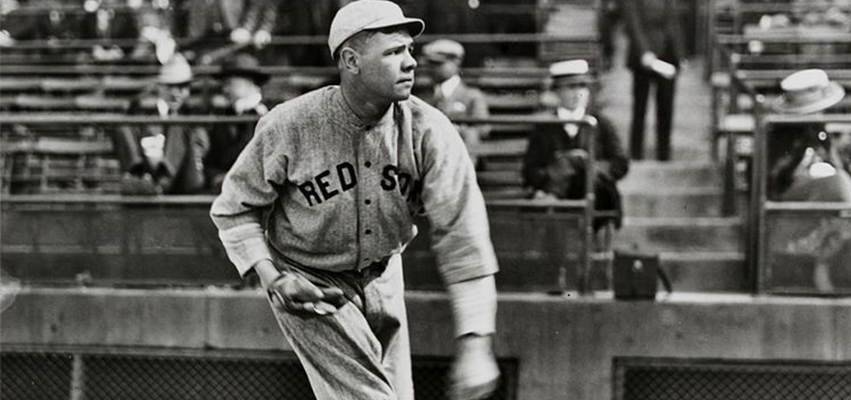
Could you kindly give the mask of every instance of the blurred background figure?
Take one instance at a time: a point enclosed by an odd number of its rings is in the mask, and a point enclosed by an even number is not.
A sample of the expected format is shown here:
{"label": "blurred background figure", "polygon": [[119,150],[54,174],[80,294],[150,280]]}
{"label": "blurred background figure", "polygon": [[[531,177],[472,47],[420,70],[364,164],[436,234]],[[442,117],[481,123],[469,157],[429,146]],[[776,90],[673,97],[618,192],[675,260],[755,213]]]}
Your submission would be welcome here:
{"label": "blurred background figure", "polygon": [[[435,85],[432,90],[423,93],[423,99],[441,111],[451,119],[460,118],[489,118],[488,104],[481,90],[467,86],[461,78],[460,73],[465,53],[463,46],[457,42],[445,39],[439,39],[424,46],[422,51],[424,59]],[[463,125],[456,125],[470,153],[470,157],[477,166],[481,168],[474,153],[482,138],[489,134],[488,126],[482,125]]]}
{"label": "blurred background figure", "polygon": [[654,86],[656,91],[656,158],[661,161],[671,160],[671,136],[674,108],[676,79],[681,60],[685,57],[684,41],[685,33],[681,26],[678,0],[634,0],[620,2],[622,17],[625,21],[629,45],[627,60],[627,67],[633,72],[633,101],[630,140],[630,156],[637,160],[643,159],[645,119],[650,91]]}
{"label": "blurred background figure", "polygon": [[189,47],[200,53],[205,53],[214,49],[207,48],[207,42],[214,42],[216,47],[221,46],[223,41],[229,41],[237,46],[243,46],[252,45],[256,48],[262,48],[271,41],[272,33],[276,23],[279,10],[279,1],[273,0],[188,0],[187,37],[190,41]]}
{"label": "blurred background figure", "polygon": [[[768,146],[769,182],[768,193],[770,199],[776,201],[834,201],[851,202],[851,179],[842,161],[837,146],[833,144],[833,135],[827,131],[824,123],[806,123],[808,124],[784,125],[778,126],[770,133]],[[825,71],[818,69],[811,69],[796,72],[785,78],[781,83],[783,94],[775,105],[775,111],[784,114],[809,115],[822,113],[827,109],[841,101],[845,94],[844,88],[836,82],[830,81]]]}
{"label": "blurred background figure", "polygon": [[619,25],[621,21],[621,8],[618,0],[602,0],[598,18],[598,26],[601,49],[602,50],[601,69],[605,71],[611,68],[616,48],[616,39]]}
{"label": "blurred background figure", "polygon": [[[127,194],[183,194],[198,193],[204,189],[203,160],[209,147],[208,133],[204,128],[172,124],[168,125],[147,124],[143,126],[125,126],[120,128],[116,136],[115,149],[123,170],[122,193]],[[192,113],[187,105],[190,95],[190,86],[193,76],[190,66],[182,55],[176,53],[161,69],[157,80],[154,112],[163,118]],[[131,107],[130,114],[137,114],[146,112],[140,97]]]}
{"label": "blurred background figure", "polygon": [[[258,60],[248,53],[237,53],[225,62],[218,77],[223,83],[223,90],[227,103],[225,108],[216,110],[222,115],[251,115],[264,116],[268,111],[268,107],[263,103],[262,86],[269,80],[269,75],[261,70]],[[248,142],[253,137],[255,123],[248,124],[215,124],[210,133],[210,148],[204,160],[204,166],[206,181],[212,193],[220,193],[221,185],[225,175]]]}
{"label": "blurred background figure", "polygon": [[595,154],[594,161],[595,175],[593,184],[596,197],[595,209],[617,211],[618,217],[611,219],[600,219],[595,221],[595,230],[610,222],[619,228],[621,224],[622,204],[616,182],[628,174],[629,162],[613,124],[598,111],[594,109],[591,90],[593,78],[589,73],[589,66],[586,60],[570,60],[551,64],[549,71],[557,100],[554,108],[547,112],[562,119],[580,119],[590,115],[598,120],[597,128],[569,123],[561,126],[550,124],[540,126],[532,133],[524,160],[523,171],[524,185],[533,189],[532,197],[536,199],[580,199],[585,197],[586,187],[586,162],[588,158],[587,146],[589,140],[595,140]]}

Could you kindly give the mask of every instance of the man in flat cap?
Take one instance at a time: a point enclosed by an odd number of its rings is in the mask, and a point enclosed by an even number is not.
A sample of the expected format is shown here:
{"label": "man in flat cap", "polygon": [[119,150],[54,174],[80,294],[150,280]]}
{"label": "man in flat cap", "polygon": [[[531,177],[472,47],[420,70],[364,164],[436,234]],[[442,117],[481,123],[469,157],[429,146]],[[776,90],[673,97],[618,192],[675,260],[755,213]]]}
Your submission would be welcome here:
{"label": "man in flat cap", "polygon": [[[433,89],[422,98],[451,119],[460,118],[489,118],[489,113],[487,103],[484,96],[480,90],[467,86],[459,75],[464,56],[464,48],[460,43],[446,39],[439,39],[424,46],[422,52],[425,60],[429,66],[435,85]],[[459,132],[475,164],[477,160],[473,151],[478,147],[482,138],[487,136],[489,132],[487,125],[455,125]]]}
{"label": "man in flat cap", "polygon": [[413,218],[426,212],[432,226],[431,239],[448,293],[454,320],[456,358],[449,379],[450,399],[478,399],[493,391],[499,375],[490,339],[495,330],[496,294],[493,276],[498,267],[490,239],[486,210],[472,163],[456,130],[444,115],[410,93],[417,63],[412,55],[413,39],[424,30],[424,22],[406,17],[395,3],[379,0],[359,0],[340,8],[332,22],[327,44],[340,72],[341,84],[316,90],[277,106],[259,121],[254,136],[225,178],[221,194],[214,202],[210,213],[229,256],[241,275],[258,273],[284,335],[304,367],[317,399],[414,399],[400,254],[417,232]]}
{"label": "man in flat cap", "polygon": [[588,141],[595,140],[594,169],[596,173],[593,184],[596,197],[595,209],[618,211],[619,216],[615,218],[601,218],[594,221],[595,228],[599,229],[610,221],[618,228],[621,222],[621,198],[615,183],[628,173],[629,162],[613,124],[593,108],[591,96],[592,77],[586,60],[569,60],[552,64],[549,70],[557,100],[554,109],[548,112],[562,119],[578,120],[588,116],[595,117],[598,123],[596,127],[568,123],[562,126],[549,124],[539,126],[531,136],[524,160],[523,173],[524,184],[532,190],[532,198],[553,198],[580,199],[586,196],[586,169]]}

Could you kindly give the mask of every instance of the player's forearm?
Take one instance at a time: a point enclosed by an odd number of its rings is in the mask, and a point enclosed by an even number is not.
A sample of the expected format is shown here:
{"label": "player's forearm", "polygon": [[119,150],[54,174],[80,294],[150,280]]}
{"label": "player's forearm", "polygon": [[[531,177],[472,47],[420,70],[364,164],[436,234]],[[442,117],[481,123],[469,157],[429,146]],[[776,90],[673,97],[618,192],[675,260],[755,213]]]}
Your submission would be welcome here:
{"label": "player's forearm", "polygon": [[455,336],[459,338],[468,334],[474,334],[478,336],[492,335],[495,331],[497,302],[495,283],[493,275],[483,277],[451,284],[447,286],[455,324]]}
{"label": "player's forearm", "polygon": [[270,250],[266,242],[265,233],[261,225],[256,222],[240,225],[227,229],[219,231],[219,236],[224,246],[229,259],[236,267],[240,275],[243,276],[260,261],[272,259]]}

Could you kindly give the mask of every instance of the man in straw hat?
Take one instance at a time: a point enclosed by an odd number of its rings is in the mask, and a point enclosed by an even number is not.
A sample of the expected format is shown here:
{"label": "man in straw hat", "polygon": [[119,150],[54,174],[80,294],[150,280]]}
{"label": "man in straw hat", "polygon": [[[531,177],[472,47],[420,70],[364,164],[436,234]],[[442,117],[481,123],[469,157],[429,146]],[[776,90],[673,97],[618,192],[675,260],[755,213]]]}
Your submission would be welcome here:
{"label": "man in straw hat", "polygon": [[[240,52],[227,59],[218,75],[219,80],[223,81],[223,91],[227,99],[228,106],[218,113],[227,116],[250,115],[264,116],[269,110],[263,102],[262,86],[268,81],[270,75],[262,70],[257,59],[248,53]],[[253,135],[254,129],[253,124],[216,124],[212,129],[210,136],[210,149],[204,161],[205,173],[208,184],[213,193],[219,193],[225,175]]]}
{"label": "man in straw hat", "polygon": [[[555,108],[550,113],[560,118],[577,120],[591,115],[599,121],[596,127],[585,126],[569,123],[562,126],[554,125],[540,125],[530,137],[523,167],[524,184],[533,190],[532,198],[557,198],[580,199],[586,196],[586,168],[588,140],[595,139],[595,179],[593,183],[596,196],[596,209],[621,211],[621,198],[615,183],[628,173],[629,162],[613,124],[594,109],[591,100],[591,86],[593,82],[587,61],[581,59],[557,62],[550,66],[549,72],[557,99]],[[609,221],[620,228],[621,216],[614,219],[597,219],[594,225],[599,228]]]}
{"label": "man in straw hat", "polygon": [[[184,194],[197,193],[204,189],[203,159],[209,148],[209,139],[207,131],[203,127],[152,124],[141,126],[125,126],[120,128],[116,138],[116,151],[124,173],[122,191],[127,194]],[[190,94],[190,86],[193,76],[189,63],[180,54],[176,54],[160,68],[156,84],[155,112],[162,118],[192,113],[187,105]],[[131,114],[149,113],[143,108],[144,97],[136,100],[129,110]]]}
{"label": "man in straw hat", "polygon": [[[832,135],[827,132],[825,124],[814,122],[794,125],[785,124],[776,126],[770,134],[768,142],[769,184],[769,198],[773,200],[802,201],[851,201],[851,181],[832,141]],[[844,88],[835,82],[830,81],[825,71],[818,69],[810,69],[796,72],[783,79],[781,83],[782,94],[774,104],[775,111],[782,114],[811,115],[820,113],[841,101],[845,94]]]}
{"label": "man in straw hat", "polygon": [[[441,111],[451,119],[458,118],[489,118],[488,106],[484,96],[480,90],[467,86],[463,81],[460,75],[460,71],[464,57],[464,48],[460,43],[446,39],[439,39],[424,46],[422,52],[425,60],[430,68],[431,76],[434,80],[435,85],[432,91],[422,98]],[[488,135],[487,125],[462,125],[456,126],[469,151],[478,147],[482,138]],[[475,154],[471,152],[471,158],[476,162]]]}
{"label": "man in straw hat", "polygon": [[417,62],[412,55],[413,39],[424,30],[424,21],[406,17],[395,3],[379,0],[359,0],[342,7],[333,19],[328,40],[329,50],[339,69],[341,84],[319,89],[275,107],[259,121],[255,134],[225,179],[221,195],[213,203],[211,214],[230,259],[241,274],[258,273],[283,333],[304,366],[317,399],[413,399],[411,365],[400,254],[416,233],[414,216],[426,212],[433,227],[431,235],[440,270],[447,285],[454,321],[456,359],[449,377],[451,399],[479,399],[494,390],[499,373],[490,341],[495,328],[496,295],[493,275],[498,268],[490,237],[483,197],[477,185],[473,165],[456,130],[442,113],[410,94]]}

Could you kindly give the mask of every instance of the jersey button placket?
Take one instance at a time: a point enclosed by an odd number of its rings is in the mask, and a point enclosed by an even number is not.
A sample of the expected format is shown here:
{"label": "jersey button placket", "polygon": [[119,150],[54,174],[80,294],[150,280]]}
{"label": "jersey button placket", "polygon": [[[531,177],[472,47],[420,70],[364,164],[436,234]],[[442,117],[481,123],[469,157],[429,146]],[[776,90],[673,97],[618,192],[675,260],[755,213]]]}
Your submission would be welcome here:
{"label": "jersey button placket", "polygon": [[374,242],[373,227],[369,225],[375,220],[373,213],[374,207],[366,207],[372,203],[371,197],[376,195],[376,191],[380,187],[376,180],[376,176],[372,168],[373,151],[374,147],[371,142],[375,139],[369,134],[372,126],[367,126],[360,142],[358,151],[361,156],[361,162],[359,167],[363,180],[363,184],[359,186],[359,198],[365,199],[359,206],[359,213],[360,220],[358,225],[360,229],[359,235],[361,248],[362,262],[361,268],[368,266],[373,255],[375,245]]}

